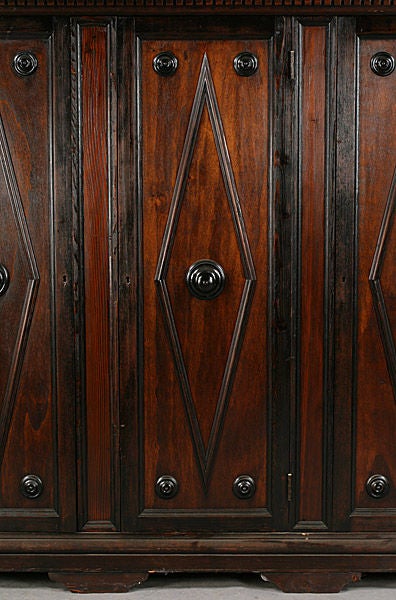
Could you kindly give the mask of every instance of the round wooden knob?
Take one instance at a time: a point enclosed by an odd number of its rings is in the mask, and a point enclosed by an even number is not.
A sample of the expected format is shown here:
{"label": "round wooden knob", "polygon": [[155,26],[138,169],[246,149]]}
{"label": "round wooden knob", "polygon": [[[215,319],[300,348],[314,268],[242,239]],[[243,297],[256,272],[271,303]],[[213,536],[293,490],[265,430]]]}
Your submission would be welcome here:
{"label": "round wooden knob", "polygon": [[160,52],[153,60],[153,68],[156,73],[161,76],[167,77],[173,75],[176,71],[178,67],[178,60],[176,56],[171,52]]}
{"label": "round wooden knob", "polygon": [[223,268],[217,263],[208,259],[195,262],[189,269],[186,276],[186,282],[189,290],[192,295],[199,299],[207,300],[211,300],[220,295],[224,288],[226,277]]}
{"label": "round wooden knob", "polygon": [[234,68],[237,74],[244,77],[248,77],[252,75],[257,72],[258,66],[258,59],[253,53],[249,52],[242,52],[235,57],[234,62]]}
{"label": "round wooden knob", "polygon": [[20,488],[21,492],[25,497],[30,499],[34,499],[38,497],[42,494],[43,488],[43,483],[40,477],[36,475],[26,475],[21,481]]}
{"label": "round wooden knob", "polygon": [[9,275],[8,271],[4,265],[0,264],[0,296],[5,294],[9,286]]}
{"label": "round wooden knob", "polygon": [[248,475],[241,475],[236,478],[233,484],[233,492],[236,497],[240,499],[248,499],[254,496],[256,489],[256,485],[254,479]]}
{"label": "round wooden knob", "polygon": [[393,72],[395,68],[395,59],[390,53],[386,52],[378,52],[372,56],[370,64],[372,71],[377,75],[383,77],[389,76]]}
{"label": "round wooden knob", "polygon": [[38,61],[36,56],[31,52],[23,51],[16,54],[13,61],[13,66],[15,71],[19,76],[23,77],[32,75],[36,71],[38,67]]}
{"label": "round wooden knob", "polygon": [[179,488],[177,480],[173,476],[165,475],[158,478],[155,486],[155,490],[157,494],[160,498],[166,499],[170,499],[174,497],[177,493]]}
{"label": "round wooden knob", "polygon": [[387,495],[390,489],[390,484],[388,479],[383,475],[379,474],[375,474],[368,479],[366,483],[366,490],[369,496],[373,498],[378,499],[382,498]]}

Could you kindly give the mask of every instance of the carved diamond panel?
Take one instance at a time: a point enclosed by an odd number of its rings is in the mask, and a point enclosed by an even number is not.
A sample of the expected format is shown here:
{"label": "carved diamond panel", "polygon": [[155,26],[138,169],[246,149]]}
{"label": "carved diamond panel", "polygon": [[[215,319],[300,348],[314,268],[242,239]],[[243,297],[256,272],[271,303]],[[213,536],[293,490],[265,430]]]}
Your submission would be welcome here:
{"label": "carved diamond panel", "polygon": [[[207,55],[203,59],[177,175],[170,209],[157,265],[155,279],[172,350],[186,412],[189,423],[195,450],[204,485],[208,482],[228,405],[252,299],[253,298],[256,276],[228,149]],[[208,440],[204,440],[196,408],[199,398],[193,398],[188,371],[178,331],[174,307],[176,299],[172,295],[167,279],[174,245],[189,179],[191,166],[197,147],[197,141],[204,111],[207,111],[217,154],[227,202],[230,220],[239,251],[242,274],[241,299],[235,299],[236,305],[235,323],[231,332],[229,347]]]}
{"label": "carved diamond panel", "polygon": [[8,200],[9,206],[3,206],[0,248],[0,259],[10,271],[10,279],[9,288],[5,295],[0,298],[0,308],[3,342],[6,346],[7,354],[10,358],[9,363],[0,365],[3,370],[1,377],[3,395],[0,408],[0,462],[3,456],[17,393],[21,371],[22,367],[39,285],[39,273],[17,182],[3,122],[0,116],[0,187],[3,201]]}
{"label": "carved diamond panel", "polygon": [[[386,260],[391,236],[394,224],[394,217],[396,202],[396,169],[395,169],[382,221],[369,276],[369,281],[374,303],[378,325],[386,359],[389,374],[393,389],[394,396],[396,401],[396,346],[389,314],[389,302],[385,296],[383,290],[381,283],[381,278]],[[393,264],[393,273],[395,268]]]}

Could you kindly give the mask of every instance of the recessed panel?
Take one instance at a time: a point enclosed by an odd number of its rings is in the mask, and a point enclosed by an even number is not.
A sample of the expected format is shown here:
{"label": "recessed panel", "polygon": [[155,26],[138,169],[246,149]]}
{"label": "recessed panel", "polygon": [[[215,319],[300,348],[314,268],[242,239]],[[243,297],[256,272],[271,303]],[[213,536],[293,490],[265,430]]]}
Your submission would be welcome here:
{"label": "recessed panel", "polygon": [[[269,165],[269,54],[267,41],[162,41],[142,40],[141,45],[142,222],[144,374],[142,394],[144,457],[142,508],[141,518],[146,520],[169,511],[198,517],[213,511],[244,511],[247,516],[261,513],[261,529],[268,519],[270,479],[268,474],[270,407],[268,375],[270,348],[268,333],[268,270],[269,188],[267,176]],[[250,76],[241,76],[234,68],[234,59],[243,49],[257,56],[258,70]],[[234,494],[236,478],[246,474],[254,480],[255,493],[243,499]],[[157,57],[168,53],[177,59],[177,68],[170,74],[160,73],[155,67]],[[156,491],[156,481],[167,476],[177,480],[177,493],[167,497]],[[219,293],[209,293],[217,272],[225,275]],[[196,265],[203,267],[191,283],[188,272]]]}
{"label": "recessed panel", "polygon": [[[360,39],[359,68],[359,170],[357,279],[356,368],[356,469],[354,517],[362,517],[363,527],[374,527],[378,525],[394,527],[394,521],[391,517],[396,505],[395,471],[396,453],[394,434],[396,426],[396,361],[395,342],[396,306],[395,302],[396,288],[396,259],[394,221],[396,198],[396,141],[392,133],[396,125],[395,111],[391,109],[396,91],[396,73],[379,73],[373,60],[379,53],[395,54],[395,38]],[[375,481],[380,481],[379,476],[388,481],[381,494],[375,491]]]}

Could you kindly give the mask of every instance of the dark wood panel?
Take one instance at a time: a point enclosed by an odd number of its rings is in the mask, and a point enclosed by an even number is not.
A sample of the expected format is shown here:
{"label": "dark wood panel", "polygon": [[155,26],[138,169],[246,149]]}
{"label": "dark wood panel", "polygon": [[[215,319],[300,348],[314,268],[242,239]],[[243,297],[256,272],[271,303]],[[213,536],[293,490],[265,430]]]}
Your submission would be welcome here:
{"label": "dark wood panel", "polygon": [[299,390],[297,444],[299,479],[297,483],[298,497],[297,528],[323,528],[327,526],[327,521],[328,457],[329,426],[328,417],[330,410],[330,347],[331,291],[329,287],[332,266],[331,243],[333,225],[331,203],[331,136],[330,119],[334,119],[332,66],[331,59],[334,21],[319,22],[306,20],[301,22],[299,28],[301,63],[299,75],[301,84],[300,101],[300,151],[299,226],[301,239],[300,243],[299,294],[299,353],[298,386]]}
{"label": "dark wood panel", "polygon": [[[0,139],[2,164],[0,188],[3,218],[1,225],[1,261],[8,270],[10,279],[9,289],[0,299],[0,307],[3,329],[0,360],[1,364],[1,487],[2,509],[17,508],[32,514],[38,509],[49,508],[56,515],[57,497],[56,464],[56,436],[53,425],[56,413],[56,383],[54,375],[55,330],[50,311],[54,309],[54,288],[51,246],[52,236],[52,173],[50,168],[51,98],[49,91],[49,79],[51,75],[51,47],[47,39],[26,39],[20,34],[20,39],[1,39],[1,44],[4,60],[0,101],[1,126]],[[39,69],[28,77],[19,77],[12,67],[14,56],[28,49],[37,58]],[[20,482],[27,474],[35,474],[42,479],[44,486],[42,495],[34,500],[25,498],[20,492]]]}
{"label": "dark wood panel", "polygon": [[116,314],[113,308],[114,263],[112,254],[113,210],[112,143],[113,144],[111,102],[112,95],[111,72],[111,50],[112,28],[110,22],[93,24],[81,22],[77,25],[80,48],[78,67],[79,81],[81,136],[80,156],[83,227],[84,301],[85,347],[84,351],[85,367],[85,389],[83,404],[83,447],[84,454],[82,488],[85,515],[81,524],[86,529],[113,529],[117,527],[117,510],[115,500],[117,485],[117,445],[114,445],[113,427],[117,422],[117,400],[113,377],[112,361],[118,361],[113,336],[116,330]]}
{"label": "dark wood panel", "polygon": [[[144,287],[144,313],[145,497],[143,519],[149,525],[157,509],[162,516],[162,526],[167,527],[164,517],[187,509],[191,520],[197,510],[201,528],[205,511],[212,525],[216,520],[216,510],[262,511],[261,522],[265,526],[266,509],[269,505],[267,463],[269,456],[267,434],[269,426],[268,376],[270,341],[267,334],[268,294],[268,216],[267,212],[269,127],[268,96],[269,58],[267,42],[158,42],[142,41],[142,125],[143,147],[142,180]],[[211,259],[220,263],[226,272],[226,287],[215,300],[200,300],[190,295],[185,282],[186,270],[198,259]],[[241,50],[249,50],[258,55],[259,69],[251,78],[238,77],[233,68],[233,59]],[[167,78],[157,75],[152,68],[153,58],[162,50],[172,51],[180,62],[176,74]],[[171,501],[158,498],[153,490],[156,478],[164,474],[174,475],[181,485],[178,495]],[[251,500],[239,501],[232,493],[233,480],[240,474],[251,474],[257,482],[257,492]],[[253,103],[248,99],[259,96],[261,102]],[[224,78],[224,71],[229,73],[230,83]],[[244,111],[236,111],[237,105],[244,105]]]}
{"label": "dark wood panel", "polygon": [[[356,331],[356,467],[354,527],[376,527],[380,521],[382,527],[394,527],[394,514],[396,495],[394,482],[396,478],[394,432],[396,424],[395,328],[396,313],[395,292],[395,269],[396,259],[393,220],[395,197],[394,171],[396,166],[396,144],[391,132],[396,124],[394,111],[390,110],[395,92],[395,76],[380,77],[373,72],[370,66],[372,57],[378,52],[395,53],[395,36],[372,39],[361,38],[359,48],[359,173]],[[374,474],[381,474],[388,478],[390,485],[389,493],[383,498],[373,498],[366,491],[366,481]]]}
{"label": "dark wood panel", "polygon": [[[53,530],[74,528],[75,518],[74,385],[71,250],[71,206],[63,202],[67,194],[70,157],[67,95],[64,91],[68,84],[68,25],[61,21],[54,24],[55,39],[51,37],[50,22],[9,21],[8,31],[1,27],[0,40],[4,62],[2,69],[0,146],[1,150],[1,200],[2,212],[0,250],[0,260],[9,270],[10,284],[7,292],[0,299],[0,310],[3,326],[0,381],[1,393],[1,492],[0,528],[6,530]],[[37,61],[37,69],[29,75],[16,74],[12,65],[14,58],[19,52],[29,52]],[[43,492],[36,498],[26,498],[21,494],[20,482],[25,475],[37,475],[43,482]],[[54,73],[53,61],[63,66]],[[63,67],[65,71],[61,81],[59,75]]]}

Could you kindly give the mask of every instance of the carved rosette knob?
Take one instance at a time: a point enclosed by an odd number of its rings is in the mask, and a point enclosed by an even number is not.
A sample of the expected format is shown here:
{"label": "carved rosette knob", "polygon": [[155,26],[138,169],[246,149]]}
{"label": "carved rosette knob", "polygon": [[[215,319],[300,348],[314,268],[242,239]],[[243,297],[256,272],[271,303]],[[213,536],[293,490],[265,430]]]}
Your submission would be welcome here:
{"label": "carved rosette knob", "polygon": [[158,478],[156,482],[155,489],[156,493],[160,498],[165,499],[169,499],[173,498],[177,494],[179,487],[177,480],[173,476],[165,475]]}
{"label": "carved rosette knob", "polygon": [[368,479],[366,483],[366,490],[369,496],[373,498],[378,499],[382,498],[386,496],[390,490],[390,484],[388,479],[383,475],[379,474],[375,474]]}
{"label": "carved rosette knob", "polygon": [[5,294],[9,286],[9,275],[8,271],[4,265],[0,264],[0,296]]}
{"label": "carved rosette knob", "polygon": [[386,52],[378,52],[372,56],[370,63],[371,68],[374,73],[379,76],[384,77],[391,75],[395,69],[395,59],[390,53]]}
{"label": "carved rosette knob", "polygon": [[257,72],[258,66],[258,59],[253,53],[249,52],[243,52],[234,57],[234,68],[237,74],[244,77],[248,77],[252,75]]}
{"label": "carved rosette knob", "polygon": [[153,60],[153,68],[156,73],[161,76],[166,77],[173,75],[176,71],[178,67],[178,60],[176,56],[171,52],[160,52]]}
{"label": "carved rosette knob", "polygon": [[37,70],[38,66],[38,61],[36,56],[31,52],[27,51],[23,51],[16,54],[13,61],[13,67],[17,75],[23,77],[29,76],[33,74]]}
{"label": "carved rosette knob", "polygon": [[26,475],[21,481],[20,488],[21,492],[26,498],[33,499],[38,498],[42,494],[44,486],[42,481],[40,477],[36,475]]}
{"label": "carved rosette knob", "polygon": [[199,299],[206,300],[211,300],[220,295],[224,288],[226,279],[225,273],[222,267],[214,261],[207,259],[198,261],[189,267],[186,278],[187,287],[192,295]]}
{"label": "carved rosette knob", "polygon": [[253,497],[255,493],[256,489],[256,485],[254,479],[248,475],[241,475],[236,478],[233,484],[233,492],[236,497],[240,499],[248,499]]}

